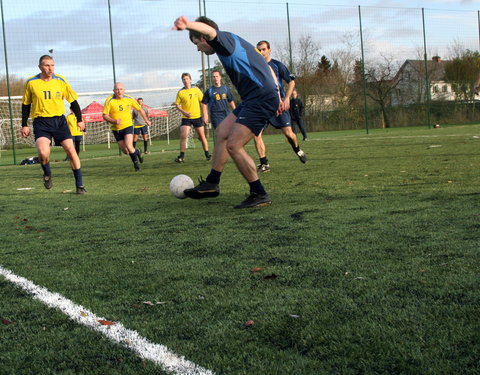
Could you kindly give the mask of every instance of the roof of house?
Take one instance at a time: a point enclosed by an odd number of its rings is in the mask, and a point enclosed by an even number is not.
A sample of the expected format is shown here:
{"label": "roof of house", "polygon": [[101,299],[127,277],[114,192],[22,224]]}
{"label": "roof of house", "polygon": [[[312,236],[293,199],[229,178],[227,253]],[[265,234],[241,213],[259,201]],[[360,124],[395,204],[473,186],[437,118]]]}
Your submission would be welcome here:
{"label": "roof of house", "polygon": [[[445,80],[445,66],[451,61],[443,60],[438,61],[434,60],[427,60],[427,68],[429,80],[434,81],[438,81]],[[408,65],[409,65],[417,72],[419,76],[424,74],[425,70],[425,60],[419,60],[407,59],[402,65],[395,77],[396,80],[401,76]]]}

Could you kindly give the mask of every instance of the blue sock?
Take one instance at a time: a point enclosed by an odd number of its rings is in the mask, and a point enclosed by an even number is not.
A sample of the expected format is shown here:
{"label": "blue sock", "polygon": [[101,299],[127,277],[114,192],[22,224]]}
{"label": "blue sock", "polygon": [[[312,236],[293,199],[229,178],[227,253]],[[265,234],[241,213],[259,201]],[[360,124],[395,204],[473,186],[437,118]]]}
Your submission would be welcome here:
{"label": "blue sock", "polygon": [[77,187],[83,186],[82,173],[80,168],[78,169],[72,169],[73,174],[74,174],[76,184],[76,188]]}
{"label": "blue sock", "polygon": [[219,184],[222,172],[217,171],[213,169],[211,169],[210,174],[207,176],[206,181],[210,183],[217,184]]}
{"label": "blue sock", "polygon": [[266,192],[264,188],[259,179],[255,181],[249,183],[250,189],[250,193],[255,193],[261,195],[266,194]]}
{"label": "blue sock", "polygon": [[43,170],[45,176],[51,176],[51,172],[50,165],[49,163],[45,164],[41,164],[41,166]]}

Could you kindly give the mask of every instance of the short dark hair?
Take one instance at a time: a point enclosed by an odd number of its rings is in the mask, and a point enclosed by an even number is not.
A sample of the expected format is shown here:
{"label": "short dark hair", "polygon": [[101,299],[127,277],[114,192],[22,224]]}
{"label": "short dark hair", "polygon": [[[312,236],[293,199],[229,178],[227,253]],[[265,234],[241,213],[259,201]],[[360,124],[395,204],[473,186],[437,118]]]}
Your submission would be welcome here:
{"label": "short dark hair", "polygon": [[142,100],[143,102],[143,98],[139,97],[138,99],[137,97],[137,101]]}
{"label": "short dark hair", "polygon": [[[209,18],[205,16],[200,16],[194,21],[204,23],[212,27],[216,30],[219,30],[218,26],[214,21]],[[193,41],[192,39],[194,36],[197,40],[205,36],[197,31],[190,30],[189,33],[189,37],[191,41]]]}
{"label": "short dark hair", "polygon": [[48,60],[53,60],[53,57],[49,55],[42,55],[39,60],[39,65],[42,65],[43,60],[45,60],[50,59]]}
{"label": "short dark hair", "polygon": [[186,73],[182,73],[181,78],[182,79],[186,76],[188,76],[191,80],[191,76],[190,73],[184,72]]}
{"label": "short dark hair", "polygon": [[222,75],[222,73],[220,69],[214,69],[211,71],[211,75],[216,72],[220,74],[221,77]]}
{"label": "short dark hair", "polygon": [[258,47],[258,46],[262,44],[266,44],[268,49],[271,49],[270,44],[269,42],[265,40],[262,40],[258,42],[256,46]]}

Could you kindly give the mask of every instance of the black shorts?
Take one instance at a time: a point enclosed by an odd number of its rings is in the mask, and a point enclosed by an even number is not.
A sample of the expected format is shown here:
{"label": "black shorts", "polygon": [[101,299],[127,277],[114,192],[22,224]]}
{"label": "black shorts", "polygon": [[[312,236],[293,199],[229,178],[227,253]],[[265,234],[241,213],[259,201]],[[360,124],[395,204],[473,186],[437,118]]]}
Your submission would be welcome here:
{"label": "black shorts", "polygon": [[63,116],[45,117],[40,117],[34,118],[33,123],[34,134],[35,142],[38,138],[43,137],[47,138],[51,141],[53,137],[55,144],[60,145],[64,140],[69,139],[73,139],[66,121],[66,118],[62,115]]}
{"label": "black shorts", "polygon": [[148,130],[147,125],[145,125],[141,127],[134,127],[134,134],[138,135],[143,134],[141,135],[148,134]]}
{"label": "black shorts", "polygon": [[129,126],[129,127],[119,130],[118,131],[114,130],[112,132],[117,142],[124,140],[126,134],[134,134],[133,126]]}
{"label": "black shorts", "polygon": [[202,118],[197,118],[193,119],[189,118],[182,118],[181,122],[181,126],[192,126],[193,124],[194,128],[204,127],[202,126],[204,126]]}
{"label": "black shorts", "polygon": [[82,142],[83,138],[83,136],[81,135],[77,136],[72,136],[74,142]]}

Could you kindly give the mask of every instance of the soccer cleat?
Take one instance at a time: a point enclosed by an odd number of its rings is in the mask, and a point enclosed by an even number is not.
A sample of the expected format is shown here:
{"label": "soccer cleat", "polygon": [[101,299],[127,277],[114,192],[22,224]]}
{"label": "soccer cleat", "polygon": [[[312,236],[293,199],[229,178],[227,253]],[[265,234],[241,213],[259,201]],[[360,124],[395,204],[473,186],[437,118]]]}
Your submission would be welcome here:
{"label": "soccer cleat", "polygon": [[77,186],[76,189],[76,194],[83,195],[86,193],[86,190],[84,186]]}
{"label": "soccer cleat", "polygon": [[43,177],[44,185],[46,189],[51,189],[53,185],[51,176],[46,176],[44,175]]}
{"label": "soccer cleat", "polygon": [[258,164],[257,167],[257,171],[260,172],[268,172],[270,171],[270,167],[269,164]]}
{"label": "soccer cleat", "polygon": [[306,163],[307,159],[306,154],[305,155],[304,151],[300,150],[296,153],[302,163]]}
{"label": "soccer cleat", "polygon": [[183,158],[179,156],[173,160],[177,163],[184,163],[184,158]]}
{"label": "soccer cleat", "polygon": [[206,160],[209,161],[211,160],[212,156],[213,155],[209,154],[206,156]]}
{"label": "soccer cleat", "polygon": [[150,152],[149,151],[145,151],[144,154],[149,154]]}
{"label": "soccer cleat", "polygon": [[271,198],[269,197],[268,193],[262,194],[258,194],[254,192],[251,192],[249,196],[243,201],[239,204],[233,207],[238,209],[243,208],[249,208],[266,206],[272,204]]}
{"label": "soccer cleat", "polygon": [[139,150],[137,156],[140,163],[143,163],[144,161],[144,159],[140,152]]}
{"label": "soccer cleat", "polygon": [[199,180],[199,184],[193,188],[184,190],[184,194],[188,197],[194,199],[200,199],[205,198],[216,197],[220,194],[220,190],[218,184],[210,183],[200,178]]}

